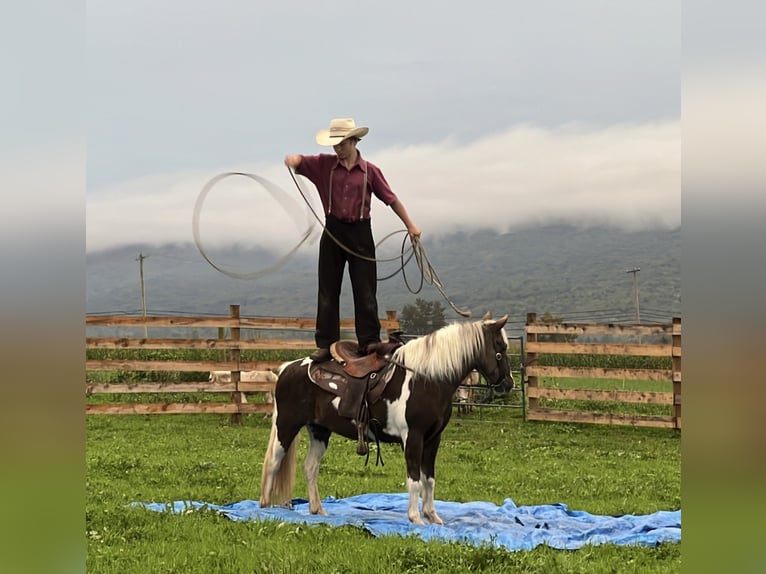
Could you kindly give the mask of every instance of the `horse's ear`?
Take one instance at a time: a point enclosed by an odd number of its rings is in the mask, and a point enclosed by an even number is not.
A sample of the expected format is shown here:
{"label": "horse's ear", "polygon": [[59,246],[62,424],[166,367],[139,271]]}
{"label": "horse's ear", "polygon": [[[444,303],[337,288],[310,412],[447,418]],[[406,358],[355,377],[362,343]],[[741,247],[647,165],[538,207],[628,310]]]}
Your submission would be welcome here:
{"label": "horse's ear", "polygon": [[492,317],[491,311],[487,311],[482,318],[482,320],[490,320]]}
{"label": "horse's ear", "polygon": [[508,314],[505,314],[504,316],[500,318],[495,321],[495,324],[498,329],[503,328],[506,323],[508,319]]}

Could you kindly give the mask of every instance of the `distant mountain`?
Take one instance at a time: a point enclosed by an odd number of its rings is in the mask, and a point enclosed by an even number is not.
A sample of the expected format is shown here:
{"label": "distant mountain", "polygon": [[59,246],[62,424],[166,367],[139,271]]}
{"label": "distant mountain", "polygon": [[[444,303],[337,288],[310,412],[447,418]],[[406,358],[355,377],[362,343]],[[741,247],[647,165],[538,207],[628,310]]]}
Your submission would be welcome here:
{"label": "distant mountain", "polygon": [[[424,238],[425,249],[446,293],[459,308],[470,308],[476,318],[489,309],[496,316],[509,313],[511,330],[522,329],[527,312],[550,313],[570,321],[633,321],[635,314],[633,274],[626,271],[638,266],[639,310],[642,322],[663,322],[680,315],[680,230],[628,232],[604,228],[583,229],[562,225],[523,229],[505,234],[483,231]],[[314,316],[316,292],[316,245],[300,252],[278,271],[256,280],[233,279],[217,271],[205,261],[193,244],[153,246],[139,244],[90,254],[86,258],[87,313],[141,313],[141,286],[138,256],[142,253],[146,307],[149,314],[228,314],[229,304],[239,304],[244,316]],[[387,309],[401,310],[417,298],[442,301],[448,320],[459,318],[433,286],[425,284],[419,293],[411,293],[400,274],[379,283],[379,300],[381,315]],[[244,274],[273,265],[278,257],[261,250],[234,248],[207,254],[217,267]],[[413,260],[406,266],[406,278],[412,290],[417,290],[421,277]],[[342,299],[342,316],[352,316],[351,290],[347,278]],[[378,276],[383,277],[395,271],[397,263],[380,263]]]}

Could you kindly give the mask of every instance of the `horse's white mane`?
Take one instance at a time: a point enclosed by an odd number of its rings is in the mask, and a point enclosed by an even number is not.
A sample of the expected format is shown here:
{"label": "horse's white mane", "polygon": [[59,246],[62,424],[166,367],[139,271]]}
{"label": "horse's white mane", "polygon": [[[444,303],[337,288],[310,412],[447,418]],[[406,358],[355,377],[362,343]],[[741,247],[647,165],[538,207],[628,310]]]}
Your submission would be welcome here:
{"label": "horse's white mane", "polygon": [[455,380],[463,376],[475,359],[484,343],[483,320],[469,323],[452,323],[420,338],[412,340],[396,350],[393,356],[394,362],[401,364],[419,374],[433,380]]}

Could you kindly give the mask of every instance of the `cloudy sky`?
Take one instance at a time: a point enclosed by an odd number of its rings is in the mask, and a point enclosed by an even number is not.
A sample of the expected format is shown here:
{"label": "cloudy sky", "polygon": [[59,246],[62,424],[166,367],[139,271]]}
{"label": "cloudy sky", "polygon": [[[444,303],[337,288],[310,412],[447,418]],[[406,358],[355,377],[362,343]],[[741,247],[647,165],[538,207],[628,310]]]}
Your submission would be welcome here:
{"label": "cloudy sky", "polygon": [[[365,157],[379,165],[423,232],[423,239],[458,229],[490,228],[500,230],[553,221],[613,225],[628,229],[678,226],[681,219],[681,1],[476,1],[469,3],[391,1],[383,3],[166,0],[162,2],[93,0],[87,9],[87,157],[86,238],[88,252],[127,243],[190,242],[195,205],[199,208],[199,230],[204,244],[253,243],[279,248],[299,237],[309,222],[309,212],[282,161],[285,154],[326,152],[314,142],[314,135],[334,117],[351,117],[371,130],[359,147]],[[265,177],[291,199],[287,207],[267,188],[245,177],[224,178],[202,198],[203,185],[216,175],[237,170]],[[402,227],[391,211],[379,204],[373,209],[376,237]],[[316,206],[312,185],[302,179],[304,190]]]}

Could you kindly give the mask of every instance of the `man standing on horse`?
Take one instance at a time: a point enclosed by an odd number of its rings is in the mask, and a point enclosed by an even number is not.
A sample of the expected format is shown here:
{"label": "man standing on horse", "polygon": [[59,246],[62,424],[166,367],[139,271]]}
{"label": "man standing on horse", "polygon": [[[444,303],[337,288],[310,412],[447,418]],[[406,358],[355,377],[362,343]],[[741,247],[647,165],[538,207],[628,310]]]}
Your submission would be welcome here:
{"label": "man standing on horse", "polygon": [[303,155],[286,155],[284,163],[311,181],[317,188],[325,214],[325,229],[320,241],[318,265],[318,291],[315,340],[318,349],[309,357],[316,362],[330,359],[329,346],[340,338],[340,298],[343,273],[347,262],[353,293],[356,333],[360,354],[364,354],[370,344],[380,342],[380,324],[377,301],[377,268],[375,258],[375,244],[372,233],[370,217],[370,203],[373,194],[392,209],[405,225],[411,238],[418,238],[422,233],[410,217],[404,205],[391,189],[379,168],[361,157],[357,144],[369,131],[367,127],[356,127],[353,118],[331,119],[329,129],[319,131],[315,138],[319,145],[333,147],[335,154]]}

